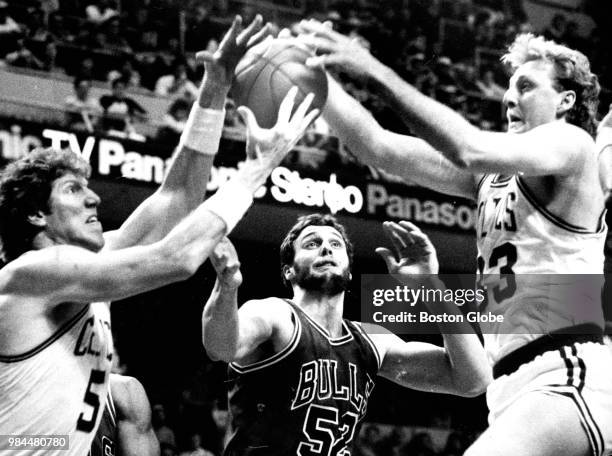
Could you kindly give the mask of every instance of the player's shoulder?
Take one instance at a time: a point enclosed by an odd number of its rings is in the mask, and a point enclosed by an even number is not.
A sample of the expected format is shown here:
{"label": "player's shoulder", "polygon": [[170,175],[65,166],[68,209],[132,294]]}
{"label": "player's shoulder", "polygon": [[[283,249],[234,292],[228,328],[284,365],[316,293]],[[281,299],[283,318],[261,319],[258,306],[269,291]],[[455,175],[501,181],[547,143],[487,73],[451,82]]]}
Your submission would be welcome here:
{"label": "player's shoulder", "polygon": [[273,323],[279,324],[285,322],[291,322],[291,318],[294,312],[293,308],[286,299],[275,297],[266,297],[268,298],[254,299],[250,300],[241,305],[239,309],[239,314],[246,315],[256,318],[260,318]]}
{"label": "player's shoulder", "polygon": [[137,412],[141,405],[148,406],[148,399],[144,387],[136,378],[129,376],[114,374],[110,374],[110,389],[113,402],[120,417],[129,417],[133,412]]}
{"label": "player's shoulder", "polygon": [[565,122],[550,122],[539,127],[536,127],[545,130],[548,136],[549,140],[572,148],[577,152],[591,152],[595,150],[595,140],[587,131],[575,125]]}

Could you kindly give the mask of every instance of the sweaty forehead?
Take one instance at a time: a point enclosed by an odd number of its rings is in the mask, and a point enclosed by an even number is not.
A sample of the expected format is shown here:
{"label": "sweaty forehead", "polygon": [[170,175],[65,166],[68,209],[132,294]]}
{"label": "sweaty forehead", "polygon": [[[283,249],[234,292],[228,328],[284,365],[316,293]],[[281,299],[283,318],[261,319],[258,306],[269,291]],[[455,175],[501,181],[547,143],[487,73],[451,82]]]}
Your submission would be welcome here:
{"label": "sweaty forehead", "polygon": [[298,240],[303,239],[307,237],[313,236],[330,237],[335,237],[343,241],[342,235],[334,227],[328,226],[309,226],[303,229],[297,239]]}

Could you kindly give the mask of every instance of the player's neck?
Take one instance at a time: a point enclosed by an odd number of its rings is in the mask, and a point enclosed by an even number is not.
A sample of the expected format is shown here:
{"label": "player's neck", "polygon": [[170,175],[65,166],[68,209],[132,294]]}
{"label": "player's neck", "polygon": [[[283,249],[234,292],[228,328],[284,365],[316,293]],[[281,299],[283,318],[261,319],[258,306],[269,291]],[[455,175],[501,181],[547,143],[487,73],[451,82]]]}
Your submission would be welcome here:
{"label": "player's neck", "polygon": [[344,292],[332,296],[314,292],[295,287],[293,301],[314,320],[321,326],[327,330],[332,337],[339,337],[342,333],[342,321],[344,298]]}

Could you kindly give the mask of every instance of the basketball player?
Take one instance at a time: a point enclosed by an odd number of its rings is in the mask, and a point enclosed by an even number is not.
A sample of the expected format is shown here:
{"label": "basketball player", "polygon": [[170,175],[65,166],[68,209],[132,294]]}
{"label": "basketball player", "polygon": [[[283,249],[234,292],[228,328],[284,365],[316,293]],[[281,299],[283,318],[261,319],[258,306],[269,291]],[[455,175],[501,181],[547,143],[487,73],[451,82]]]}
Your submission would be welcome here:
{"label": "basketball player", "polygon": [[152,427],[151,418],[151,407],[145,391],[141,383],[136,379],[132,377],[110,373],[110,392],[105,399],[105,407],[99,427],[93,440],[89,456],[158,456],[160,452],[160,446]]}
{"label": "basketball player", "polygon": [[[217,273],[217,280],[202,316],[203,344],[211,358],[229,362],[231,433],[224,455],[292,455],[321,454],[337,456],[350,455],[378,375],[410,388],[469,396],[480,394],[491,379],[484,351],[474,332],[444,335],[444,348],[420,342],[406,342],[387,331],[343,319],[345,291],[351,279],[352,246],[343,227],[331,215],[313,214],[299,218],[281,244],[281,271],[284,282],[294,291],[292,300],[273,297],[249,301],[237,309],[237,290],[242,280],[237,254],[230,242],[225,240],[216,247],[211,259]],[[414,285],[410,280],[418,274],[437,274],[438,266],[435,250],[427,237],[415,226],[407,222],[385,223],[384,228],[395,248],[397,257],[386,248],[376,249],[386,262],[391,273],[401,282]],[[431,312],[459,312],[454,303],[442,309],[440,302],[431,305]],[[437,279],[423,278],[416,286],[439,287]]]}
{"label": "basketball player", "polygon": [[[189,201],[173,200],[172,191],[193,180],[186,171],[196,163],[180,159],[181,155],[211,154],[215,135],[220,136],[222,116],[217,131],[201,101],[216,105],[225,95],[225,82],[214,75],[231,75],[235,64],[246,49],[249,38],[259,39],[260,18],[242,32],[241,19],[236,19],[215,56],[204,56],[208,64],[199,104],[181,139],[179,154],[165,180],[165,191],[159,191],[136,210],[116,234],[105,241],[97,216],[98,196],[88,188],[89,165],[80,157],[68,151],[38,150],[7,166],[0,178],[0,233],[6,264],[0,271],[0,426],[4,435],[68,435],[69,450],[45,447],[37,451],[18,447],[13,454],[86,455],[100,421],[108,388],[113,351],[108,303],[185,279],[193,274],[207,257],[214,245],[235,226],[252,202],[252,196],[299,138],[318,111],[307,112],[312,96],[307,97],[291,116],[296,90],[292,89],[280,105],[277,125],[269,130],[258,127],[251,111],[242,106],[239,111],[247,122],[247,159],[236,175],[213,196],[190,212],[182,221],[165,222],[176,215],[174,205],[189,207]],[[203,192],[189,199],[200,202]],[[162,237],[163,226],[170,232]]]}
{"label": "basketball player", "polygon": [[[478,205],[477,243],[479,272],[489,275],[503,274],[507,284],[490,290],[496,294],[485,309],[505,316],[503,324],[482,328],[495,379],[487,391],[490,426],[468,451],[468,455],[600,455],[612,452],[612,359],[602,343],[602,318],[598,287],[589,287],[569,306],[555,284],[555,274],[601,274],[606,227],[603,222],[604,196],[598,181],[597,156],[592,137],[599,85],[584,54],[528,34],[518,36],[503,59],[514,70],[502,103],[507,107],[508,133],[481,131],[454,111],[417,91],[356,43],[315,21],[301,23],[302,31],[312,35],[303,37],[321,53],[308,64],[337,68],[368,80],[424,141],[383,130],[366,110],[331,81],[330,94],[323,114],[332,127],[357,155],[367,162],[441,192],[473,199]],[[512,282],[537,278],[545,288],[516,285]]]}

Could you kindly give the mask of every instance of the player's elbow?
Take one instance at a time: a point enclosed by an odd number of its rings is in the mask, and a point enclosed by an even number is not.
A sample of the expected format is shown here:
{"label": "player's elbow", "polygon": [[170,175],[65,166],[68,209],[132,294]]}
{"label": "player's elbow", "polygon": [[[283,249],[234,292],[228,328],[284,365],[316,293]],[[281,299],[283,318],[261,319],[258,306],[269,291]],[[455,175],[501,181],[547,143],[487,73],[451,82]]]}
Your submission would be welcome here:
{"label": "player's elbow", "polygon": [[484,372],[474,372],[467,378],[463,378],[459,381],[454,382],[457,395],[468,398],[471,398],[479,396],[485,392],[492,379],[491,373],[482,371]]}

